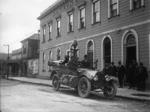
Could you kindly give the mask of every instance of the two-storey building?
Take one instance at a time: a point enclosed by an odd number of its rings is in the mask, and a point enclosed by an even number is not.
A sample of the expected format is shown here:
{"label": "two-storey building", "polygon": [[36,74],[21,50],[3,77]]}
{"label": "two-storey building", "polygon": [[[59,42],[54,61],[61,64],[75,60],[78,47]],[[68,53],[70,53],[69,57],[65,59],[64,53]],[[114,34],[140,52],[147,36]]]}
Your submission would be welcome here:
{"label": "two-storey building", "polygon": [[38,73],[38,66],[39,52],[38,54],[39,47],[38,49],[39,43],[39,34],[34,34],[29,37],[21,41],[22,45],[22,75],[25,76],[31,76],[35,77]]}
{"label": "two-storey building", "polygon": [[19,76],[21,75],[21,63],[22,53],[22,49],[21,48],[19,49],[13,50],[11,54],[11,58],[10,59],[9,64],[11,67],[11,75],[16,76],[16,75]]}
{"label": "two-storey building", "polygon": [[[39,75],[45,77],[49,77],[50,73],[49,72],[51,68],[47,65],[49,59],[58,60],[63,59],[64,55],[68,53],[73,42],[76,39],[78,42],[79,53],[78,51],[79,60],[82,60],[85,54],[87,54],[89,62],[91,67],[94,67],[94,63],[97,58],[98,60],[98,66],[97,66],[99,70],[103,70],[104,66],[109,63],[114,62],[116,66],[119,60],[123,65],[127,67],[130,62],[131,64],[134,59],[137,63],[142,62],[147,68],[150,72],[150,6],[150,0],[57,0],[57,2],[52,5],[42,12],[38,18],[40,22],[40,57]],[[150,77],[147,81],[147,88],[150,88]]]}

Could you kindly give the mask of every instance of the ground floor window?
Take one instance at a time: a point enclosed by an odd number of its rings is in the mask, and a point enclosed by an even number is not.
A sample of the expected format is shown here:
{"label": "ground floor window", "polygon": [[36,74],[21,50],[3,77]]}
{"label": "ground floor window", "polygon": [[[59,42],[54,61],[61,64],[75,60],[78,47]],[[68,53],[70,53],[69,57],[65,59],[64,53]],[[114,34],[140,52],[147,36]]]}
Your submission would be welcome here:
{"label": "ground floor window", "polygon": [[93,68],[93,60],[94,56],[93,58],[94,48],[94,43],[90,40],[87,45],[87,55],[88,61],[90,64],[90,68]]}
{"label": "ground floor window", "polygon": [[103,46],[103,55],[104,61],[104,65],[110,64],[111,62],[111,41],[109,37],[107,37],[104,39]]}

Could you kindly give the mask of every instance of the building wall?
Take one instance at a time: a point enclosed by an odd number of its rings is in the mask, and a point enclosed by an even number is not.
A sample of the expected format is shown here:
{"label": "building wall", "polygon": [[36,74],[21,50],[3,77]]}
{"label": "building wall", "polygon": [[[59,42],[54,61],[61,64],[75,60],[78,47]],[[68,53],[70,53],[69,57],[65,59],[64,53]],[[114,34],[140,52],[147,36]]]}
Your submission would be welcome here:
{"label": "building wall", "polygon": [[[137,36],[138,42],[137,40],[138,46],[138,62],[143,62],[144,64],[148,69],[150,71],[149,45],[150,45],[149,41],[150,27],[150,9],[149,4],[150,6],[150,2],[149,0],[145,0],[145,7],[144,7],[131,11],[130,10],[129,5],[130,7],[129,1],[121,0],[119,0],[119,16],[114,17],[112,18],[108,18],[108,1],[106,0],[100,0],[100,23],[95,24],[91,24],[91,17],[92,5],[91,0],[85,0],[87,1],[85,11],[86,9],[86,28],[78,30],[78,8],[75,3],[72,7],[74,8],[74,32],[72,33],[67,33],[67,11],[62,9],[62,10],[55,11],[56,9],[43,18],[41,20],[41,25],[40,46],[40,75],[45,76],[49,76],[50,74],[48,71],[49,68],[47,64],[48,62],[48,54],[49,50],[52,50],[52,56],[55,61],[56,57],[56,50],[59,46],[61,49],[61,59],[63,59],[63,57],[66,52],[75,38],[75,36],[78,42],[79,52],[79,60],[82,60],[84,55],[86,54],[86,47],[87,43],[91,38],[94,43],[94,59],[98,59],[98,69],[101,70],[103,69],[103,47],[102,42],[105,37],[107,37],[111,38],[112,42],[112,60],[110,61],[114,61],[116,65],[118,61],[122,61],[123,64],[125,64],[124,58],[125,56],[123,49],[124,35],[128,32],[132,32]],[[61,37],[56,38],[56,17],[61,15]],[[48,24],[51,20],[52,22],[52,40],[48,42]],[[44,51],[46,54],[46,71],[42,73],[42,55]],[[46,26],[46,42],[42,44],[42,28],[45,24]],[[149,83],[150,81],[150,77],[147,81]]]}

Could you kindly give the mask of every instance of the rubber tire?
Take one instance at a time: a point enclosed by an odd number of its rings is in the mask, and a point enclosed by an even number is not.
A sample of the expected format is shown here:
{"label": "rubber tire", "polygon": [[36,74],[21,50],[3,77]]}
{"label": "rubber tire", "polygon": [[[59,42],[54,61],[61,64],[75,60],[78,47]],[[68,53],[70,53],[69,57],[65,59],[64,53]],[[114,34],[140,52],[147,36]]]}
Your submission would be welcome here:
{"label": "rubber tire", "polygon": [[[78,93],[80,97],[85,98],[89,96],[91,89],[91,83],[86,77],[82,77],[79,81],[78,86]],[[81,88],[81,83],[84,83],[82,82],[86,83],[87,86],[87,90],[82,91]],[[84,86],[85,88],[85,83]],[[84,88],[83,87],[83,89],[84,89]],[[86,93],[83,93],[84,92]]]}
{"label": "rubber tire", "polygon": [[[103,92],[104,95],[107,99],[113,99],[115,95],[116,96],[116,93],[117,93],[117,86],[115,82],[109,82],[109,85],[111,87],[111,92],[108,91],[106,92],[106,91]],[[110,92],[111,94],[109,94]],[[111,92],[112,92],[112,93]]]}
{"label": "rubber tire", "polygon": [[59,79],[57,74],[54,74],[53,78],[52,79],[52,86],[55,91],[58,91],[60,87],[60,84]]}

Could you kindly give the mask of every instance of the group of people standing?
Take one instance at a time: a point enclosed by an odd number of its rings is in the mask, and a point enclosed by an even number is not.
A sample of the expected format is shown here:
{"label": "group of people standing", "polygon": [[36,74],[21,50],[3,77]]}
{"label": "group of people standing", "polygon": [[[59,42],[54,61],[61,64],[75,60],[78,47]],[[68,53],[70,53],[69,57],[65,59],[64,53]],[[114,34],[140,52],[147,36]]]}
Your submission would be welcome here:
{"label": "group of people standing", "polygon": [[[121,61],[118,61],[118,65],[116,66],[115,67],[114,62],[111,62],[111,64],[106,64],[103,70],[103,73],[106,75],[115,76],[113,77],[118,77],[119,81],[119,87],[122,88],[123,88],[124,82],[125,79],[129,84],[129,89],[136,89],[141,91],[145,91],[145,82],[148,77],[148,75],[146,67],[144,67],[143,63],[139,63],[139,66],[138,63],[134,60],[133,59],[132,63],[131,63],[125,67],[121,64]],[[87,55],[85,55],[83,60],[81,62],[82,67],[89,68],[90,68],[90,63],[88,62]],[[61,63],[64,64],[64,65],[69,62],[69,56],[65,56],[65,60]]]}
{"label": "group of people standing", "polygon": [[113,76],[118,77],[119,81],[119,87],[122,88],[123,88],[124,82],[124,80],[125,78],[127,83],[128,81],[129,85],[129,89],[133,88],[134,89],[140,90],[141,91],[145,91],[145,82],[148,77],[147,71],[146,67],[143,66],[143,63],[140,63],[139,66],[137,62],[133,60],[134,61],[127,66],[125,68],[121,63],[120,61],[119,61],[117,66],[114,65],[114,62],[111,62],[110,66],[109,64],[106,64],[104,69],[103,70],[104,74],[107,74]]}

